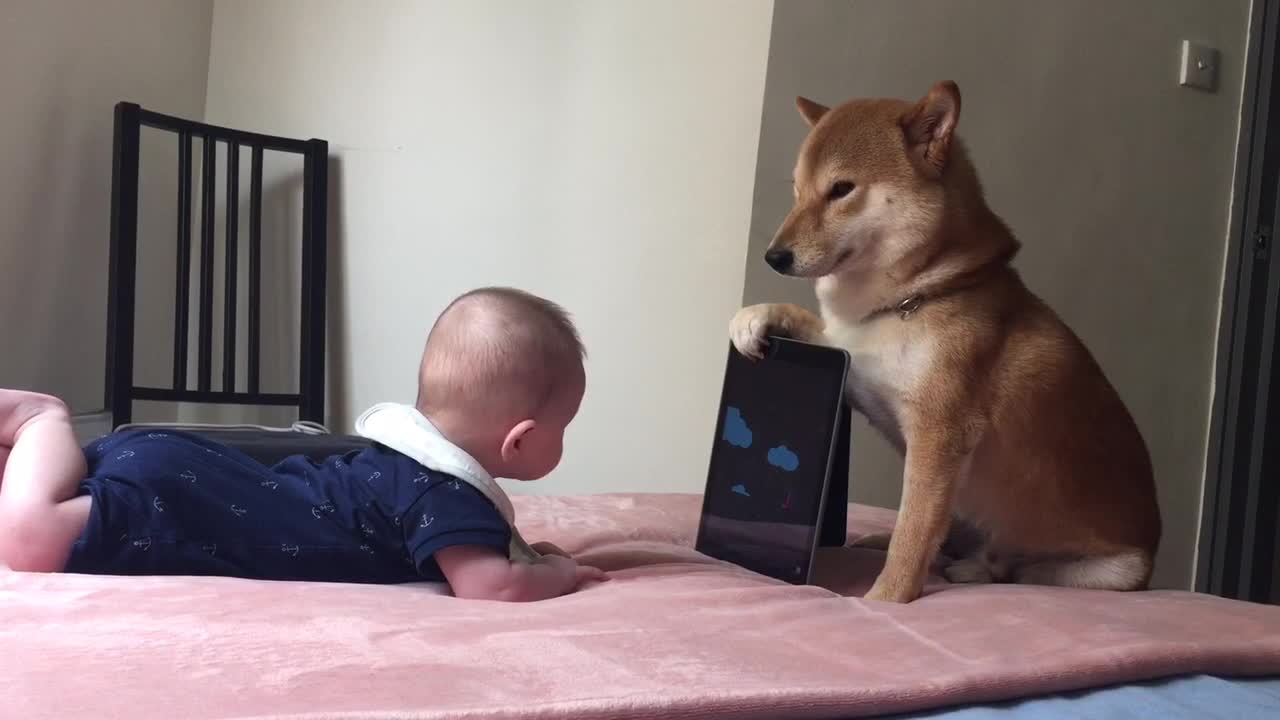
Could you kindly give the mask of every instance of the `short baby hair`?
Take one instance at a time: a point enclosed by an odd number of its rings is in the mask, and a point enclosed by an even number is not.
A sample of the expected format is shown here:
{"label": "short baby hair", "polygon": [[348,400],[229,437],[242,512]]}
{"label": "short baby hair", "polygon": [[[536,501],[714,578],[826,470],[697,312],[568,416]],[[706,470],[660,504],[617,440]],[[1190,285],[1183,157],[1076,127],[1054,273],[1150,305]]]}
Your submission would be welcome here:
{"label": "short baby hair", "polygon": [[506,287],[486,287],[467,292],[450,303],[436,321],[429,334],[420,364],[417,406],[426,416],[441,412],[464,410],[498,421],[533,418],[562,386],[574,378],[586,356],[584,345],[568,313],[556,303],[518,289]]}

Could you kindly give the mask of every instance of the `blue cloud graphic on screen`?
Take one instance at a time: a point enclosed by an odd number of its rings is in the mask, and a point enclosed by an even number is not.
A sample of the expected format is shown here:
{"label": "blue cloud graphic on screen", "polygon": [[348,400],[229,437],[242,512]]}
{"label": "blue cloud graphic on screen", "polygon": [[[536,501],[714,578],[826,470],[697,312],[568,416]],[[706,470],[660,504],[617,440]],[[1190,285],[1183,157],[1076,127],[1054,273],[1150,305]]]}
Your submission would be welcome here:
{"label": "blue cloud graphic on screen", "polygon": [[731,406],[727,408],[723,434],[723,439],[732,445],[742,448],[748,448],[752,445],[753,434],[737,407]]}
{"label": "blue cloud graphic on screen", "polygon": [[799,459],[797,454],[783,445],[769,449],[767,456],[767,461],[772,465],[790,473],[798,468]]}

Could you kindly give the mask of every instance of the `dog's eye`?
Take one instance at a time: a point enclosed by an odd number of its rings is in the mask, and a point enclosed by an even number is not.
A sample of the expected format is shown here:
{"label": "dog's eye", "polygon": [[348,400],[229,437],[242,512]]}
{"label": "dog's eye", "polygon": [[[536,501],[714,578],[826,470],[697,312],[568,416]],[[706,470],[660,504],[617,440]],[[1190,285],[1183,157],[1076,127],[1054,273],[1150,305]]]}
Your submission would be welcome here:
{"label": "dog's eye", "polygon": [[844,197],[848,195],[853,191],[855,187],[854,183],[847,181],[838,181],[831,186],[828,195],[828,200],[836,200]]}

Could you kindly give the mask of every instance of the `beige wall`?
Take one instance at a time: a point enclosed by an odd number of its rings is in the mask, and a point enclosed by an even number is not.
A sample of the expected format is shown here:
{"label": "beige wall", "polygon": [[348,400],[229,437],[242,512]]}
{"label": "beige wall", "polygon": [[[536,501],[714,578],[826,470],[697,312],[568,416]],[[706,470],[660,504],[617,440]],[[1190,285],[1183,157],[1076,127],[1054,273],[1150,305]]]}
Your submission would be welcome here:
{"label": "beige wall", "polygon": [[[0,385],[36,389],[63,395],[77,410],[94,410],[102,406],[111,172],[113,105],[125,99],[161,111],[199,118],[203,115],[212,6],[207,0],[112,0],[108,2],[73,2],[69,0],[10,0],[0,3],[0,93],[5,109],[0,115],[0,304]],[[173,216],[145,215],[140,235],[172,238]],[[173,154],[170,147],[144,145],[143,170]],[[139,309],[141,325],[164,318],[165,306],[150,303]],[[144,171],[142,193],[154,186],[171,196],[174,181],[149,180]]]}
{"label": "beige wall", "polygon": [[[790,171],[805,127],[791,104],[798,93],[829,103],[859,96],[919,97],[937,79],[957,80],[964,100],[958,131],[969,143],[993,206],[1009,222],[1026,246],[1017,263],[1028,281],[1084,338],[1137,417],[1154,457],[1166,530],[1155,578],[1159,585],[1184,588],[1190,585],[1202,487],[1212,366],[1249,7],[1248,0],[1095,2],[1051,0],[904,0],[888,1],[778,3],[775,8],[744,293],[745,302],[788,300],[814,305],[809,284],[772,275],[762,261],[763,250],[790,204]],[[893,507],[900,496],[901,462],[863,423],[855,429],[853,499]],[[1176,86],[1178,44],[1183,37],[1213,45],[1223,51],[1219,91],[1213,95]]]}
{"label": "beige wall", "polygon": [[354,415],[376,401],[413,401],[417,357],[429,325],[449,299],[473,286],[497,283],[519,285],[561,301],[575,314],[589,349],[589,387],[580,418],[570,430],[565,461],[552,477],[525,490],[544,492],[702,489],[727,345],[726,326],[741,297],[771,10],[770,2],[451,2],[259,2],[218,0],[215,11],[207,107],[207,121],[288,135],[327,138],[334,154],[331,241],[336,242],[331,307],[336,317],[331,338],[335,426],[348,426]]}

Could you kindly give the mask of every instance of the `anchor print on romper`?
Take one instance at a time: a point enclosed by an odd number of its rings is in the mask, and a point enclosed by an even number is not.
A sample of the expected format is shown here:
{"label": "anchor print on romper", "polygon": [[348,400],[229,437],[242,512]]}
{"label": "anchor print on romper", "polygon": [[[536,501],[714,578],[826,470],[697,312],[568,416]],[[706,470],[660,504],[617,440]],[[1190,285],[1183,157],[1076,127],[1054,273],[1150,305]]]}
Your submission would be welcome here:
{"label": "anchor print on romper", "polygon": [[363,544],[359,546],[359,549],[365,552],[370,555],[374,554],[373,548],[368,544]]}
{"label": "anchor print on romper", "polygon": [[421,520],[419,527],[422,528],[426,528],[430,526],[434,521],[434,515],[429,517],[424,515]]}
{"label": "anchor print on romper", "polygon": [[363,534],[367,536],[372,537],[375,533],[374,529],[366,523],[361,523],[360,528]]}
{"label": "anchor print on romper", "polygon": [[282,544],[280,550],[291,557],[297,557],[300,549],[299,546],[295,545]]}
{"label": "anchor print on romper", "polygon": [[461,486],[459,481],[455,479],[450,484],[452,490],[460,490]]}
{"label": "anchor print on romper", "polygon": [[131,545],[145,552],[151,547],[152,541],[150,537],[145,537],[133,541]]}
{"label": "anchor print on romper", "polygon": [[424,483],[428,481],[429,477],[428,473],[422,472],[417,475],[412,479],[414,484]]}
{"label": "anchor print on romper", "polygon": [[123,450],[120,454],[115,457],[117,461],[126,459],[134,457],[137,454],[131,450]]}
{"label": "anchor print on romper", "polygon": [[197,482],[197,475],[190,470],[185,470],[179,474],[179,478],[187,481],[192,484]]}
{"label": "anchor print on romper", "polygon": [[325,502],[317,506],[313,506],[311,509],[313,516],[317,519],[322,519],[322,513],[331,513],[335,512],[336,508],[332,503]]}
{"label": "anchor print on romper", "polygon": [[230,505],[230,511],[238,517],[242,517],[247,514],[248,510],[240,507],[234,504]]}
{"label": "anchor print on romper", "polygon": [[202,545],[201,550],[205,552],[211,556],[215,555],[217,550],[217,543],[210,543],[208,544]]}
{"label": "anchor print on romper", "polygon": [[381,471],[374,471],[368,478],[366,482],[371,483],[375,480],[381,477]]}
{"label": "anchor print on romper", "polygon": [[169,437],[164,433],[150,433],[146,436],[150,439],[161,439]]}
{"label": "anchor print on romper", "polygon": [[157,511],[162,513],[165,512],[166,504],[162,498],[157,496],[153,498],[152,505]]}
{"label": "anchor print on romper", "polygon": [[265,480],[260,483],[260,487],[266,488],[272,490],[276,490],[278,486],[278,482],[273,480]]}

